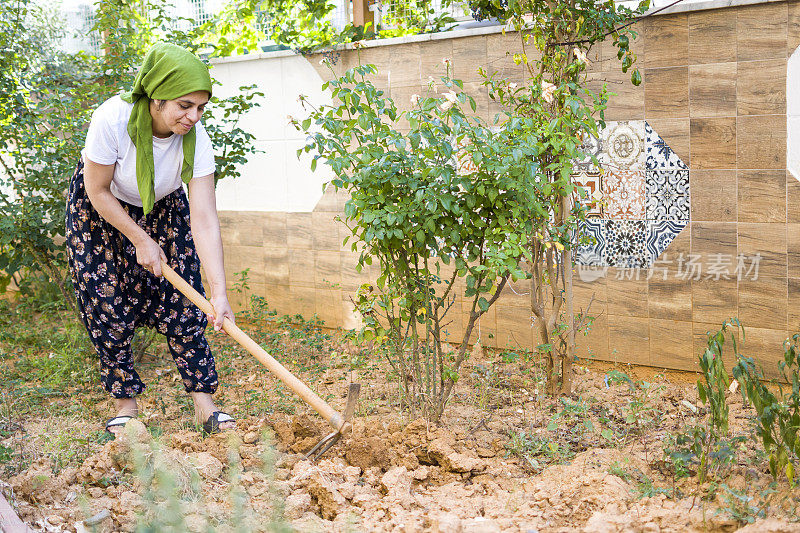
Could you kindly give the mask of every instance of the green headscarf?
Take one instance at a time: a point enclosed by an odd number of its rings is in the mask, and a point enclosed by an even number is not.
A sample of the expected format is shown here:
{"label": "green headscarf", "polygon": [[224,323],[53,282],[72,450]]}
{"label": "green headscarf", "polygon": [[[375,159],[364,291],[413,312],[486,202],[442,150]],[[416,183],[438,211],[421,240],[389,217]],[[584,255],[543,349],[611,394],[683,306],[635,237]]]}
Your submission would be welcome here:
{"label": "green headscarf", "polygon": [[[148,51],[138,73],[132,90],[121,95],[122,100],[134,104],[127,128],[130,137],[137,150],[136,170],[138,187],[145,214],[152,210],[155,198],[154,185],[154,167],[152,121],[149,105],[151,100],[171,100],[196,91],[207,91],[210,96],[213,88],[207,66],[192,53],[179,46],[159,41]],[[196,130],[193,128],[183,135],[183,163],[181,171],[181,179],[186,183],[192,180],[195,150]]]}

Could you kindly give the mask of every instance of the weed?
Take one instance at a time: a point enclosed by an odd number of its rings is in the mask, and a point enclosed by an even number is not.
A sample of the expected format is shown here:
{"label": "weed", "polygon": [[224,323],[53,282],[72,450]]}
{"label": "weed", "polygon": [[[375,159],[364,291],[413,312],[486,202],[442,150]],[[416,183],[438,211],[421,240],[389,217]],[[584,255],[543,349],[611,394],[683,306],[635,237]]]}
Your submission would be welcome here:
{"label": "weed", "polygon": [[521,458],[536,472],[540,471],[552,464],[560,464],[569,461],[575,455],[568,445],[563,445],[548,437],[543,437],[524,431],[515,431],[510,433],[510,440],[506,445],[507,455]]}
{"label": "weed", "polygon": [[615,461],[609,465],[608,471],[610,474],[620,478],[621,479],[626,482],[630,481],[631,476],[628,472],[626,467],[622,465],[617,461]]}
{"label": "weed", "polygon": [[720,508],[717,512],[724,512],[741,525],[753,523],[758,519],[767,517],[764,509],[763,509],[750,504],[755,499],[744,492],[737,491],[724,484],[719,485],[724,489],[723,499],[726,505]]}

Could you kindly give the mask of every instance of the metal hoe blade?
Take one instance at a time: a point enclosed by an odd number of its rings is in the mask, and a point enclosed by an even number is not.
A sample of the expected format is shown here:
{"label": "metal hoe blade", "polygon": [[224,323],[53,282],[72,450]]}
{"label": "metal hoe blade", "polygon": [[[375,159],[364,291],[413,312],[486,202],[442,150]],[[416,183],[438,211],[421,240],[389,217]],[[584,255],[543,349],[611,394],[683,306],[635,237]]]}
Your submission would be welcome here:
{"label": "metal hoe blade", "polygon": [[345,409],[343,413],[343,421],[338,430],[333,432],[326,436],[318,443],[305,455],[304,459],[311,458],[312,462],[316,462],[323,454],[338,442],[341,438],[352,430],[350,422],[353,416],[358,397],[360,393],[360,384],[356,383],[351,383],[348,388],[347,399]]}

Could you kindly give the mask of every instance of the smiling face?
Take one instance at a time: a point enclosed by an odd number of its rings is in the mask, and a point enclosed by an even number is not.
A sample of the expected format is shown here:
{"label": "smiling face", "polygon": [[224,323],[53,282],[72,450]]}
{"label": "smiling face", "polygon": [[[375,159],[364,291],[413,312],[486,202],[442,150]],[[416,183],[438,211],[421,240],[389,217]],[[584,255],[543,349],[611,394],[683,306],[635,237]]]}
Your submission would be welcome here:
{"label": "smiling face", "polygon": [[153,135],[164,138],[173,134],[182,135],[187,134],[201,118],[206,105],[209,99],[209,93],[205,91],[197,91],[185,95],[173,100],[154,100],[150,102],[150,111],[152,118]]}

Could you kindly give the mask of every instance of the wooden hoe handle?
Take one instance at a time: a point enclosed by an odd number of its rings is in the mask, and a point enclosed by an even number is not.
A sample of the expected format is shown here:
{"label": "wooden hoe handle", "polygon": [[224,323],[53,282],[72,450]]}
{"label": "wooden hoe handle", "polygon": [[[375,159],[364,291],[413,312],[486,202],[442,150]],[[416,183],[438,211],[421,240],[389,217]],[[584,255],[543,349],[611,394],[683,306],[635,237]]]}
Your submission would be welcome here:
{"label": "wooden hoe handle", "polygon": [[[346,422],[342,416],[323,400],[312,390],[284,367],[265,350],[230,320],[226,317],[223,322],[222,329],[250,353],[317,412],[338,432],[343,432]],[[161,266],[163,276],[193,303],[208,315],[214,315],[213,305],[199,293],[168,265],[162,261]]]}

